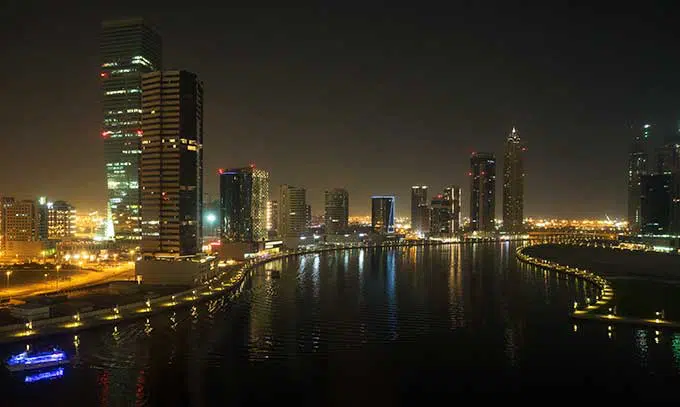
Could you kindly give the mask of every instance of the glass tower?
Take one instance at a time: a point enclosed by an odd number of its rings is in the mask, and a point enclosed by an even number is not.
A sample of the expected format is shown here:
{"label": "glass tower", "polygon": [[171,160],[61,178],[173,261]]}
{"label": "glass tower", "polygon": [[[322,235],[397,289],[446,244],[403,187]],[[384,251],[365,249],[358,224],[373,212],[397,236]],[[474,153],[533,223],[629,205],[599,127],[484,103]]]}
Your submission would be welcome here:
{"label": "glass tower", "polygon": [[102,22],[100,51],[101,55],[101,70],[99,74],[101,82],[103,118],[101,133],[104,143],[108,197],[107,204],[107,237],[112,237],[119,241],[138,242],[141,238],[141,228],[139,176],[139,166],[141,151],[142,119],[142,94],[141,75],[161,69],[161,37],[141,19],[127,19]]}
{"label": "glass tower", "polygon": [[495,175],[496,161],[493,153],[473,153],[471,157],[471,168],[470,172],[471,180],[470,213],[470,226],[472,231],[492,232],[495,228]]}
{"label": "glass tower", "polygon": [[652,129],[651,124],[645,124],[639,133],[635,135],[629,151],[628,168],[628,224],[631,231],[635,233],[640,232],[641,222],[641,200],[642,190],[641,181],[642,177],[648,173],[648,154],[647,150],[649,137]]}
{"label": "glass tower", "polygon": [[506,232],[517,233],[522,231],[523,227],[524,187],[524,166],[523,157],[525,149],[521,142],[519,134],[514,127],[511,132],[506,141],[504,160],[503,177],[503,227]]}
{"label": "glass tower", "polygon": [[395,196],[372,196],[372,228],[375,233],[383,234],[394,233],[395,205]]}
{"label": "glass tower", "polygon": [[224,170],[220,170],[220,220],[222,240],[226,242],[249,242],[266,240],[268,236],[267,229],[267,212],[269,193],[269,175],[267,171],[252,167]]}
{"label": "glass tower", "polygon": [[327,234],[335,234],[345,232],[348,227],[348,217],[349,213],[348,204],[348,190],[341,188],[330,189],[325,191],[325,230]]}

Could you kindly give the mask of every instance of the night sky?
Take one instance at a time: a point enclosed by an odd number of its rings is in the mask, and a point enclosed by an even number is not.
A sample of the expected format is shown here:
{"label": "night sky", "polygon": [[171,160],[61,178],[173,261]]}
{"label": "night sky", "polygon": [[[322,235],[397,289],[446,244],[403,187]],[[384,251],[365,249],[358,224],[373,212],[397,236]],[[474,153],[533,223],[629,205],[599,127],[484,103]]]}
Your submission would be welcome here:
{"label": "night sky", "polygon": [[0,134],[0,194],[27,198],[42,195],[70,201],[80,209],[104,209],[106,200],[100,104],[98,38],[101,20],[139,15],[148,18],[164,38],[164,69],[185,69],[198,73],[205,86],[205,190],[217,198],[217,168],[254,164],[270,171],[274,198],[281,183],[305,186],[314,213],[322,213],[324,188],[346,187],[350,194],[350,215],[368,214],[370,194],[396,194],[399,215],[408,215],[411,185],[426,184],[435,192],[447,184],[461,184],[464,194],[464,214],[468,216],[469,182],[467,175],[471,151],[492,151],[499,157],[497,212],[500,216],[503,141],[514,124],[527,145],[525,216],[624,217],[626,202],[626,153],[631,135],[628,125],[648,121],[670,134],[680,116],[680,67],[678,11],[671,2],[641,2],[625,10],[615,3],[599,8],[547,4],[539,9],[503,2],[474,6],[461,2],[439,10],[426,2],[416,8],[391,9],[340,7],[256,9],[201,7],[199,2],[177,2],[185,7],[121,2],[87,2],[72,8],[73,2],[29,1],[10,1],[0,14],[1,85]]}

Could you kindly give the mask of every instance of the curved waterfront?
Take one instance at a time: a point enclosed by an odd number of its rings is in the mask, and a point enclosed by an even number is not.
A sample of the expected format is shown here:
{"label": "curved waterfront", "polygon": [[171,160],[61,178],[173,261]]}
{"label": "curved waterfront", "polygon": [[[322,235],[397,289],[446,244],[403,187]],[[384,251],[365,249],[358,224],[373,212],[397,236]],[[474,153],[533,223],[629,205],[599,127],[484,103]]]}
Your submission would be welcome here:
{"label": "curved waterfront", "polygon": [[[575,325],[570,316],[574,301],[581,301],[598,291],[595,285],[516,262],[514,242],[421,247],[360,249],[303,255],[274,261],[255,268],[240,294],[230,301],[220,296],[192,307],[131,322],[80,333],[76,341],[72,335],[41,339],[33,346],[57,343],[76,356],[73,365],[66,368],[62,377],[24,384],[25,376],[1,372],[0,383],[7,405],[178,405],[248,404],[256,401],[324,405],[395,405],[402,401],[423,403],[444,392],[493,392],[535,391],[526,398],[535,400],[546,386],[562,392],[545,400],[570,398],[584,402],[582,390],[592,392],[588,399],[631,386],[631,391],[648,399],[665,395],[664,389],[677,386],[680,363],[680,335],[652,330],[591,324]],[[2,347],[3,357],[24,347],[24,342]]]}

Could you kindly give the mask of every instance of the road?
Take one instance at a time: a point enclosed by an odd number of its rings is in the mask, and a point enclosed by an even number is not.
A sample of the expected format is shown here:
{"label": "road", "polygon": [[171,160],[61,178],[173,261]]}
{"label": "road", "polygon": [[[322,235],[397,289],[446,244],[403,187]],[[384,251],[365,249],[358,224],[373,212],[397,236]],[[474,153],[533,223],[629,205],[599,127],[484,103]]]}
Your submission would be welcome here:
{"label": "road", "polygon": [[[59,281],[59,291],[74,288],[99,284],[115,280],[126,280],[134,278],[134,264],[130,263],[126,263],[116,266],[106,267],[98,271],[83,271],[76,274],[71,274],[70,278]],[[15,287],[10,286],[9,288],[4,287],[0,289],[0,298],[4,299],[9,298],[33,296],[41,294],[57,292],[56,288],[56,284],[40,282],[40,283],[21,284]]]}

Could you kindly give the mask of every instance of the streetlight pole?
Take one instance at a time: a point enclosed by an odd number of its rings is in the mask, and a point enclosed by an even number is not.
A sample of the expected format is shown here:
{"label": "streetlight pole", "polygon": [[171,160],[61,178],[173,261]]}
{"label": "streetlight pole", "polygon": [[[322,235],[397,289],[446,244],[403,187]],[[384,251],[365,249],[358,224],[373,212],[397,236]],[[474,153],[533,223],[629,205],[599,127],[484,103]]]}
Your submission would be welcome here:
{"label": "streetlight pole", "polygon": [[61,265],[56,265],[56,274],[57,272],[56,279],[56,290],[58,291],[59,276],[59,272],[61,267]]}
{"label": "streetlight pole", "polygon": [[10,277],[12,273],[11,269],[10,271],[6,271],[6,288],[9,289],[10,283]]}

